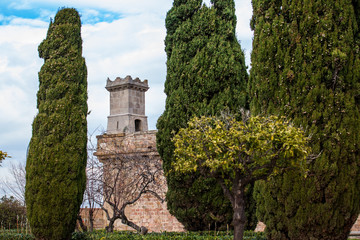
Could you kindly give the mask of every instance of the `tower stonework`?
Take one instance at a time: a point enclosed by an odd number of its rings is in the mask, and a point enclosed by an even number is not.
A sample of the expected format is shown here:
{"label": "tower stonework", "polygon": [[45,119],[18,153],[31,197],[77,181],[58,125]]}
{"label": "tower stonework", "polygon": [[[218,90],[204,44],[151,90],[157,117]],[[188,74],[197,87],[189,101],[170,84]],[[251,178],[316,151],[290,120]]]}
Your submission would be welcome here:
{"label": "tower stonework", "polygon": [[[156,129],[144,132],[108,134],[97,136],[97,150],[95,154],[102,163],[106,166],[113,161],[118,161],[124,157],[129,156],[140,156],[148,158],[151,161],[161,164],[162,162],[156,147]],[[125,208],[125,213],[128,219],[138,225],[146,227],[151,232],[181,232],[185,230],[183,225],[173,216],[168,212],[166,200],[163,202],[150,193],[145,193],[135,203],[130,205]],[[162,174],[157,176],[157,193],[161,198],[165,199],[165,195],[167,191],[166,177]],[[123,224],[120,219],[115,221],[115,230],[125,231],[134,230],[130,227]],[[119,178],[123,181],[120,183],[136,180],[134,179],[128,179],[128,176],[136,176],[136,174],[132,174],[131,171],[138,171],[134,168],[124,177]],[[104,213],[102,221],[107,223],[108,221]],[[111,207],[106,204],[105,207],[111,212]]]}
{"label": "tower stonework", "polygon": [[131,75],[124,78],[117,77],[113,82],[108,77],[107,81],[106,88],[110,93],[110,114],[108,117],[107,133],[111,134],[122,133],[126,133],[143,132],[148,130],[147,116],[145,114],[145,92],[149,89],[147,80],[142,81],[138,78],[132,79]]}
{"label": "tower stonework", "polygon": [[[106,133],[97,137],[97,149],[94,154],[103,164],[104,172],[110,173],[107,177],[116,176],[112,171],[115,165],[122,161],[132,167],[124,173],[120,175],[119,189],[129,183],[136,182],[138,175],[146,165],[150,170],[155,166],[159,166],[159,175],[156,175],[156,184],[153,189],[163,200],[167,191],[167,186],[166,179],[161,169],[162,161],[156,147],[156,130],[148,130],[147,116],[145,116],[145,92],[149,89],[147,80],[133,79],[129,76],[125,78],[117,78],[113,81],[107,79],[106,89],[110,92],[110,114],[108,117],[108,124]],[[145,193],[134,203],[125,208],[125,213],[128,219],[138,225],[146,227],[150,232],[179,231],[185,231],[184,226],[173,216],[168,212],[166,201],[161,201],[151,193]],[[115,230],[133,230],[118,219],[115,223]],[[147,160],[140,166],[135,164],[132,166],[131,163],[136,161],[137,156]],[[119,192],[120,199],[124,200],[128,196],[132,195],[126,192]],[[102,222],[109,223],[104,213]],[[111,212],[111,208],[107,203],[103,206]],[[131,158],[135,161],[126,161]]]}

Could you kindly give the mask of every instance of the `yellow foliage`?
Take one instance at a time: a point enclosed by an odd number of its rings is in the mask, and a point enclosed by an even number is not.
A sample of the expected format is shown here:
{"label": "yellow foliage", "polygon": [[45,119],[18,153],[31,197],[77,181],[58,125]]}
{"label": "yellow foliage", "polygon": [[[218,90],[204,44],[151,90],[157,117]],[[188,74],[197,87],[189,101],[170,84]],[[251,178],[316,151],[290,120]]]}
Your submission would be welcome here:
{"label": "yellow foliage", "polygon": [[0,150],[0,162],[6,158],[8,158],[6,157],[10,158],[10,155],[9,157],[7,153]]}
{"label": "yellow foliage", "polygon": [[4,158],[10,157],[7,153],[0,150],[0,161],[6,159]]}
{"label": "yellow foliage", "polygon": [[187,128],[183,128],[177,133],[173,139],[175,147],[174,154],[176,158],[173,164],[175,171],[183,172],[196,171],[200,169],[210,172],[215,172],[222,175],[231,173],[239,172],[243,175],[250,175],[257,178],[262,176],[267,177],[269,173],[274,174],[280,173],[282,169],[289,167],[298,167],[306,170],[306,158],[310,150],[308,144],[308,139],[304,134],[303,129],[296,128],[283,117],[269,116],[271,117],[263,117],[259,116],[251,117],[245,121],[236,121],[236,119],[230,116],[222,117],[203,117],[194,117],[189,122]]}

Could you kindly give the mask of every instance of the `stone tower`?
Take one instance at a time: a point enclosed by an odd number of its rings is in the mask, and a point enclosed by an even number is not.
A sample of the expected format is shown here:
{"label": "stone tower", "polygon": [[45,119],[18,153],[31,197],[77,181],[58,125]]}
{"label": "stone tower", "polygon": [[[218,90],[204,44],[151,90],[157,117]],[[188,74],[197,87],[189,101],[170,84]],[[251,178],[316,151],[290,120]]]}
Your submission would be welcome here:
{"label": "stone tower", "polygon": [[[119,182],[119,189],[127,185],[131,191],[117,192],[120,196],[118,199],[129,199],[126,201],[132,201],[137,198],[135,202],[127,206],[124,211],[128,219],[139,226],[145,226],[150,231],[158,232],[171,231],[184,231],[184,226],[173,216],[168,212],[166,201],[160,201],[159,196],[164,200],[167,189],[166,179],[161,168],[162,162],[156,147],[156,130],[148,130],[147,116],[145,116],[145,92],[149,89],[147,80],[141,81],[137,78],[133,80],[129,75],[124,79],[117,77],[114,81],[107,80],[106,88],[110,93],[110,114],[108,117],[107,133],[97,136],[97,149],[94,154],[103,165],[104,171],[108,173],[107,178],[108,183],[114,187]],[[138,181],[140,180],[135,176],[145,175],[154,170],[159,175],[156,175],[156,180],[149,185],[151,191],[143,193],[138,199],[139,190]],[[115,223],[115,230],[133,230],[128,226],[123,224],[119,218]],[[117,167],[115,167],[120,165],[126,168],[126,172],[118,172]],[[108,202],[103,205],[110,213],[113,211]],[[102,221],[108,225],[108,219],[104,213]],[[136,164],[138,158],[147,160],[137,165]],[[151,193],[156,192],[158,197]],[[120,173],[120,183],[118,177]],[[115,199],[111,197],[107,199]]]}
{"label": "stone tower", "polygon": [[133,80],[131,76],[127,76],[125,79],[118,77],[112,82],[108,77],[107,81],[106,88],[110,93],[110,114],[108,117],[107,133],[109,134],[143,132],[148,130],[147,116],[145,116],[145,92],[149,89],[147,80],[142,81],[138,78],[134,79]]}

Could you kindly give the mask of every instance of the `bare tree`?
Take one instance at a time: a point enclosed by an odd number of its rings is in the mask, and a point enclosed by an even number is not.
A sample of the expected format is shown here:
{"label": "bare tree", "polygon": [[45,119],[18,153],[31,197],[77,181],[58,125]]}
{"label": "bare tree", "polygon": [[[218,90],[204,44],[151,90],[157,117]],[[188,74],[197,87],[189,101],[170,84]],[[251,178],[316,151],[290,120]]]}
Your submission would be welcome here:
{"label": "bare tree", "polygon": [[[96,150],[92,140],[95,132],[99,129],[97,129],[92,133],[88,135],[88,155],[86,172],[87,176],[87,181],[83,199],[83,207],[86,206],[89,222],[89,230],[91,233],[94,229],[94,222],[97,208],[100,207],[98,203],[102,201],[102,194],[100,190],[102,182],[101,180],[102,176],[102,165],[94,154]],[[83,230],[87,230],[85,226],[81,224],[83,223],[80,213],[78,219]]]}
{"label": "bare tree", "polygon": [[10,169],[10,174],[12,178],[13,179],[5,179],[1,181],[1,182],[4,187],[3,191],[7,192],[10,192],[12,196],[22,204],[22,206],[25,206],[25,194],[26,174],[25,165],[21,163],[17,163],[19,164],[11,164]]}
{"label": "bare tree", "polygon": [[135,153],[129,150],[129,146],[124,147],[123,143],[118,142],[116,139],[112,139],[106,146],[104,150],[105,154],[100,157],[100,162],[95,151],[99,152],[99,148],[96,148],[93,139],[94,133],[99,130],[97,128],[92,134],[88,134],[88,153],[87,176],[87,186],[84,195],[84,201],[83,206],[86,206],[89,220],[89,231],[93,231],[96,210],[99,206],[103,210],[108,221],[107,231],[111,233],[114,229],[115,220],[120,220],[124,224],[129,226],[142,234],[146,234],[148,230],[143,226],[139,226],[130,220],[124,210],[129,206],[139,201],[144,194],[151,194],[161,202],[164,202],[165,194],[164,184],[165,180],[162,170],[161,161],[156,149],[149,147],[145,152]]}
{"label": "bare tree", "polygon": [[103,163],[101,183],[98,190],[103,197],[101,201],[97,202],[105,212],[109,224],[106,228],[107,232],[112,232],[114,229],[114,224],[117,219],[120,219],[122,223],[129,226],[142,234],[146,234],[148,230],[145,226],[139,226],[135,223],[129,220],[125,213],[126,207],[135,203],[145,194],[151,194],[156,197],[159,201],[164,202],[164,193],[162,192],[162,181],[163,175],[161,163],[155,155],[147,154],[143,155],[139,154],[116,154],[114,158],[109,159]]}

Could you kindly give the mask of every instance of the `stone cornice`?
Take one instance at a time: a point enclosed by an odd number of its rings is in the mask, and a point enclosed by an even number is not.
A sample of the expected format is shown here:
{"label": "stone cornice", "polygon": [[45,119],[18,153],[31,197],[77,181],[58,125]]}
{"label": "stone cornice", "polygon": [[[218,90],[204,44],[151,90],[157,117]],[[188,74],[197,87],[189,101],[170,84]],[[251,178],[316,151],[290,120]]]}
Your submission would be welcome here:
{"label": "stone cornice", "polygon": [[145,92],[149,89],[148,82],[148,80],[141,81],[139,78],[132,79],[132,77],[130,76],[128,76],[124,78],[117,77],[114,81],[111,81],[108,77],[106,86],[105,88],[110,92],[118,90],[129,89],[134,89]]}

